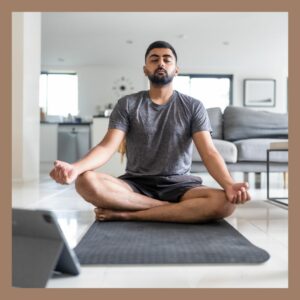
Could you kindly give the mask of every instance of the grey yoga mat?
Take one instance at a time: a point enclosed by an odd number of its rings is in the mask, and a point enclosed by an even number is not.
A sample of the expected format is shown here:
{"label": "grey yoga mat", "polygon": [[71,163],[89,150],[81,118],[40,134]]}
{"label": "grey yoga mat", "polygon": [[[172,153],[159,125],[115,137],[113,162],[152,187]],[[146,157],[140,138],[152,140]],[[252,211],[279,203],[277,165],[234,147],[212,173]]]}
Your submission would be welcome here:
{"label": "grey yoga mat", "polygon": [[269,259],[269,254],[264,250],[255,246],[228,223],[224,219],[219,221],[203,224],[187,224],[155,222],[125,222],[121,221],[101,222],[95,221],[81,240],[75,249],[77,255],[81,264],[180,264],[247,263],[262,263]]}

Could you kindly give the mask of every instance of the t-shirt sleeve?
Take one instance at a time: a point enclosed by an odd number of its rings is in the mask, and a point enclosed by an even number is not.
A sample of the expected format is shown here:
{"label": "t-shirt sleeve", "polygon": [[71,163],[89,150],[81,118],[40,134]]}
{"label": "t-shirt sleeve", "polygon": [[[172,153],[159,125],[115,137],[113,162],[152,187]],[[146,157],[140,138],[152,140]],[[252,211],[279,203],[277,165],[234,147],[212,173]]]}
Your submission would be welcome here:
{"label": "t-shirt sleeve", "polygon": [[119,129],[125,132],[127,132],[129,128],[129,113],[126,98],[121,98],[117,103],[112,112],[110,116],[109,123],[109,129]]}
{"label": "t-shirt sleeve", "polygon": [[197,100],[197,102],[194,102],[194,106],[192,118],[191,129],[191,134],[192,134],[198,131],[208,131],[212,134],[212,130],[208,114],[204,106],[201,102]]}

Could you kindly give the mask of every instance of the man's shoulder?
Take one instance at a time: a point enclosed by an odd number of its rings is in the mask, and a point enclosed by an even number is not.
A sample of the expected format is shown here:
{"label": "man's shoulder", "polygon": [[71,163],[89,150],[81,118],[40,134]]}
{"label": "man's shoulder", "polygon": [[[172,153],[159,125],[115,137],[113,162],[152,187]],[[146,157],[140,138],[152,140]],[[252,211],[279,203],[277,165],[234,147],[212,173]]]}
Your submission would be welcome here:
{"label": "man's shoulder", "polygon": [[141,91],[140,91],[130,94],[124,96],[119,99],[118,102],[123,102],[136,100],[143,99],[145,95],[148,92],[144,90],[143,90]]}
{"label": "man's shoulder", "polygon": [[138,92],[126,95],[118,99],[117,103],[117,107],[121,108],[119,109],[124,109],[128,111],[129,111],[135,108],[134,107],[138,106],[140,102],[144,100],[147,91],[140,91]]}

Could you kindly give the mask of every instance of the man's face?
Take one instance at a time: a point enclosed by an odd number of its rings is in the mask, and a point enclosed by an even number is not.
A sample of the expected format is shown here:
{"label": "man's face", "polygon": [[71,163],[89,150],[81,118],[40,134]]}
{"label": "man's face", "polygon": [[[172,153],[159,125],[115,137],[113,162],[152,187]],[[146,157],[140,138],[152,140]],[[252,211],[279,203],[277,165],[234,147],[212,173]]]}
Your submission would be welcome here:
{"label": "man's face", "polygon": [[146,58],[146,62],[144,68],[144,72],[151,82],[155,85],[161,86],[169,84],[173,80],[174,76],[178,74],[178,70],[175,57],[170,49],[166,48],[155,48],[151,50]]}

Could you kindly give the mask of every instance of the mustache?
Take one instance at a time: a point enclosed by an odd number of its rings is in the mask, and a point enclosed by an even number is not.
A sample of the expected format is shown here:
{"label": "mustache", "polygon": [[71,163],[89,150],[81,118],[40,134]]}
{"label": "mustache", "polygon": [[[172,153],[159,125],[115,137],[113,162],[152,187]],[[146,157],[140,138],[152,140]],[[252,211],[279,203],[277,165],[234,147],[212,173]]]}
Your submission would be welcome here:
{"label": "mustache", "polygon": [[162,71],[164,71],[166,73],[168,72],[163,68],[159,68],[157,69],[156,69],[155,73]]}

